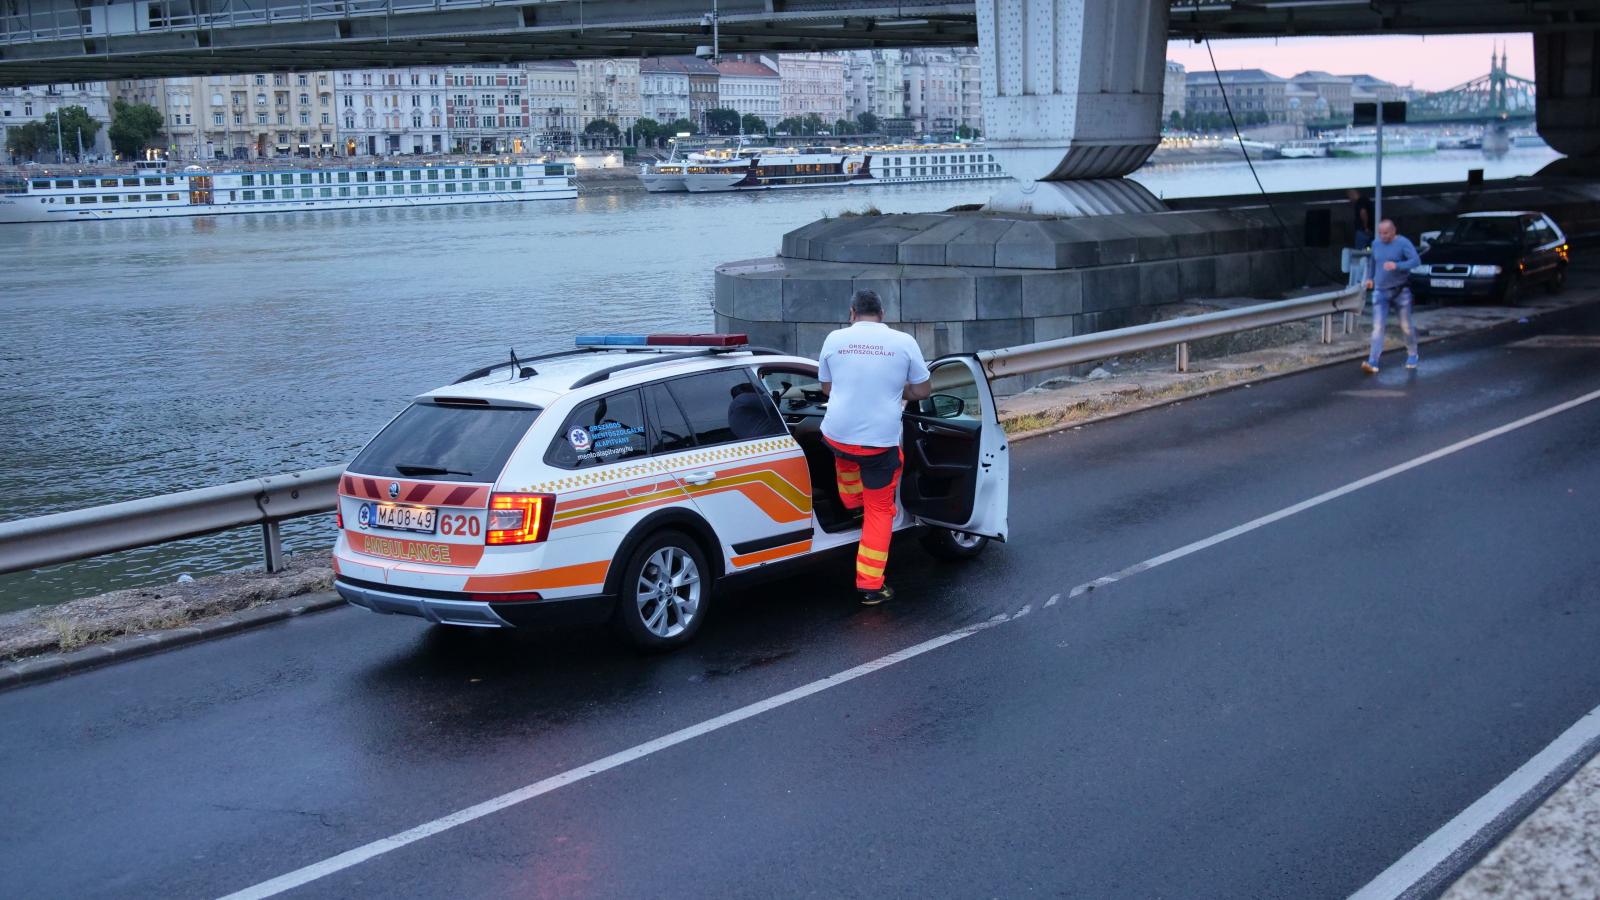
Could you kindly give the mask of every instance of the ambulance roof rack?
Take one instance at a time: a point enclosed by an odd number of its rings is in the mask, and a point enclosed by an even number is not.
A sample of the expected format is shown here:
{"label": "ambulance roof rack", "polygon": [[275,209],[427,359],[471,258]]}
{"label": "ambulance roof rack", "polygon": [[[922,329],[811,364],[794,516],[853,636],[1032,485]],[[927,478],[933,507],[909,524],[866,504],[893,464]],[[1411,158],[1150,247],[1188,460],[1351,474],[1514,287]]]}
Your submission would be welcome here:
{"label": "ambulance roof rack", "polygon": [[[523,364],[543,360],[587,354],[593,352],[597,348],[581,347],[582,348],[559,351],[518,359],[517,364]],[[459,384],[485,377],[498,368],[512,366],[512,361],[507,360],[476,369],[457,379],[453,384]]]}
{"label": "ambulance roof rack", "polygon": [[625,370],[662,363],[712,357],[728,353],[743,352],[758,356],[773,355],[785,355],[783,351],[771,348],[748,345],[734,345],[722,347],[715,347],[683,353],[674,353],[657,355],[642,359],[636,359],[593,372],[578,379],[572,384],[571,390],[592,385],[607,380],[611,375]]}

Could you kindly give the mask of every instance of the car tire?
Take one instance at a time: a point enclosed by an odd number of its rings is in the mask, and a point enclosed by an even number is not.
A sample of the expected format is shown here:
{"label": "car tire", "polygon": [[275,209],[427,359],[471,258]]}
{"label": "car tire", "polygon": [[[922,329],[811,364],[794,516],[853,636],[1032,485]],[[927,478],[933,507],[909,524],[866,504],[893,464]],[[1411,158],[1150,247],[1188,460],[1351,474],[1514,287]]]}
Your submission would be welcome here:
{"label": "car tire", "polygon": [[925,550],[935,557],[946,560],[959,561],[971,560],[980,555],[989,543],[989,537],[958,532],[945,528],[929,527],[919,539]]}
{"label": "car tire", "polygon": [[678,648],[690,642],[699,631],[709,607],[713,587],[711,571],[704,552],[696,540],[681,530],[661,530],[642,541],[626,561],[611,622],[613,630],[627,642],[643,651],[662,652]]}
{"label": "car tire", "polygon": [[1559,293],[1565,288],[1567,280],[1567,267],[1563,265],[1557,267],[1554,273],[1547,281],[1545,285],[1546,291],[1550,294],[1554,295]]}

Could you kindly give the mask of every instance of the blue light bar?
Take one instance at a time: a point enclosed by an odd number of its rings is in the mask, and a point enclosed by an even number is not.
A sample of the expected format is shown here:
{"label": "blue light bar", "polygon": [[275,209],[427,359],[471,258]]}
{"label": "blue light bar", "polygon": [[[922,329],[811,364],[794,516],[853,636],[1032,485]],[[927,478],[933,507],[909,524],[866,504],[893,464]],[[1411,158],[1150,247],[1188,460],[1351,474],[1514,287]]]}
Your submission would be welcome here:
{"label": "blue light bar", "polygon": [[640,346],[648,346],[648,339],[646,335],[638,334],[609,334],[605,335],[581,335],[576,338],[575,343],[577,347]]}

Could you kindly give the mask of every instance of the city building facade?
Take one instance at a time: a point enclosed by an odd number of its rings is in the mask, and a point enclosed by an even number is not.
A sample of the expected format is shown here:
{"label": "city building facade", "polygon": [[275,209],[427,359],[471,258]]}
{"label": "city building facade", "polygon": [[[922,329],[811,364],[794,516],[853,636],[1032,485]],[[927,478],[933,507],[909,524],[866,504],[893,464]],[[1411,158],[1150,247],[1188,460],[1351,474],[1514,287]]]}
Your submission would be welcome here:
{"label": "city building facade", "polygon": [[662,124],[680,119],[692,120],[690,73],[682,58],[650,58],[641,60],[639,80],[641,99],[641,115]]}
{"label": "city building facade", "polygon": [[567,149],[572,148],[584,124],[578,100],[578,75],[576,65],[569,59],[524,63],[530,100],[530,115],[534,141],[540,150]]}
{"label": "city building facade", "polygon": [[689,56],[685,61],[689,69],[691,114],[690,119],[700,131],[706,131],[706,114],[710,109],[720,108],[720,71],[709,61]]}
{"label": "city building facade", "polygon": [[333,72],[282,72],[159,79],[124,80],[110,83],[112,98],[150,105],[162,113],[164,153],[169,158],[192,160],[233,159],[331,155],[336,152],[336,115]]}
{"label": "city building facade", "polygon": [[576,60],[579,111],[583,126],[594,120],[608,120],[624,133],[641,117],[640,64],[639,59]]}
{"label": "city building facade", "polygon": [[1175,115],[1180,122],[1185,111],[1187,98],[1187,75],[1185,67],[1179,63],[1169,60],[1166,63],[1163,87],[1162,121],[1164,126],[1171,124]]}
{"label": "city building facade", "polygon": [[981,62],[981,55],[974,49],[964,49],[956,52],[956,58],[959,74],[960,108],[958,123],[981,134],[983,126]]}
{"label": "city building facade", "polygon": [[898,49],[850,51],[846,53],[845,84],[847,111],[852,118],[868,112],[881,120],[904,118],[906,103],[906,88],[904,68],[904,53]]}
{"label": "city building facade", "polygon": [[1313,93],[1326,115],[1307,118],[1326,118],[1349,119],[1353,112],[1353,83],[1351,78],[1320,71],[1306,71],[1293,76],[1289,80],[1292,87]]}
{"label": "city building facade", "polygon": [[1288,100],[1288,80],[1259,69],[1239,69],[1216,72],[1188,73],[1186,80],[1186,110],[1191,115],[1227,115],[1230,110],[1240,126],[1255,124],[1291,124],[1292,118]]}
{"label": "city building facade", "polygon": [[77,135],[60,134],[59,147],[52,147],[50,158],[75,159],[108,156],[111,150],[106,134],[111,118],[111,97],[107,84],[102,82],[74,82],[55,84],[0,88],[0,152],[4,151],[9,128],[43,120],[45,116],[67,107],[78,106],[84,108],[90,117],[101,123],[102,127],[92,139],[85,142],[80,155]]}
{"label": "city building facade", "polygon": [[754,115],[761,119],[771,128],[783,119],[782,108],[781,79],[778,72],[755,57],[731,55],[714,64],[719,72],[719,94],[720,106],[740,113]]}
{"label": "city building facade", "polygon": [[802,118],[814,114],[822,120],[825,128],[832,128],[837,121],[846,117],[845,88],[845,60],[841,54],[824,52],[778,54],[776,60],[780,83],[781,102],[780,113],[783,118]]}
{"label": "city building facade", "polygon": [[450,131],[447,122],[447,71],[439,67],[414,67],[398,69],[348,70],[333,73],[340,152],[345,155],[388,155],[442,153],[451,148]]}
{"label": "city building facade", "polygon": [[521,153],[528,151],[532,133],[527,71],[519,64],[481,64],[466,66],[450,66],[445,69],[445,109],[451,151],[462,153],[487,153],[498,154]]}
{"label": "city building facade", "polygon": [[954,53],[944,50],[913,50],[908,52],[903,68],[905,87],[905,116],[913,121],[916,132],[927,135],[952,135],[961,121],[961,70]]}

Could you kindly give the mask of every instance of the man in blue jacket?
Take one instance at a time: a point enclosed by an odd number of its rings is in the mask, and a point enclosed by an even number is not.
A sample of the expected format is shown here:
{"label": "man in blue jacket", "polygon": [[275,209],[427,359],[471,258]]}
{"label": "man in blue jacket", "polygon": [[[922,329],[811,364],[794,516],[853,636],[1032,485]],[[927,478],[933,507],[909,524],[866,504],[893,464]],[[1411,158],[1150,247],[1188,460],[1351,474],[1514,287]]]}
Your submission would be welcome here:
{"label": "man in blue jacket", "polygon": [[1369,375],[1379,373],[1379,360],[1384,348],[1385,333],[1390,303],[1394,303],[1398,310],[1400,324],[1408,352],[1406,367],[1415,370],[1419,361],[1417,337],[1412,318],[1413,297],[1408,285],[1408,275],[1420,262],[1418,252],[1408,239],[1398,235],[1393,221],[1386,218],[1379,222],[1377,230],[1378,240],[1371,245],[1370,267],[1366,287],[1373,292],[1373,327],[1369,357],[1362,365],[1362,370]]}

